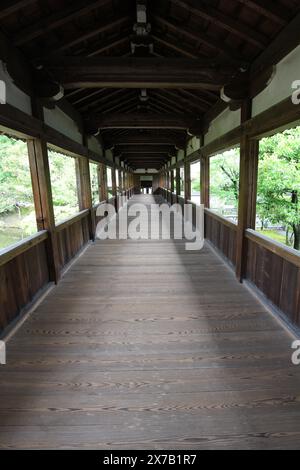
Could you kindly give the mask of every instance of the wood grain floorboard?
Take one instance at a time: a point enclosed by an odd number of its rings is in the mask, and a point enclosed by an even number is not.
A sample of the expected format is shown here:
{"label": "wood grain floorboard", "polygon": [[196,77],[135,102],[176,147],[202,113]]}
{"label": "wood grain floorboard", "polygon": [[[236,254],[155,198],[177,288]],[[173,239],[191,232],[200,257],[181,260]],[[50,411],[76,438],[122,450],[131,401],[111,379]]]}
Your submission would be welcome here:
{"label": "wood grain floorboard", "polygon": [[[172,240],[104,240],[91,245],[21,327],[8,344],[7,359],[9,364],[0,368],[0,448],[5,449],[252,449],[291,449],[300,447],[300,369],[291,363],[291,337],[235,277],[225,264],[206,246],[199,252],[185,250],[184,241]],[[154,203],[152,196],[133,197],[129,204],[137,202]]]}

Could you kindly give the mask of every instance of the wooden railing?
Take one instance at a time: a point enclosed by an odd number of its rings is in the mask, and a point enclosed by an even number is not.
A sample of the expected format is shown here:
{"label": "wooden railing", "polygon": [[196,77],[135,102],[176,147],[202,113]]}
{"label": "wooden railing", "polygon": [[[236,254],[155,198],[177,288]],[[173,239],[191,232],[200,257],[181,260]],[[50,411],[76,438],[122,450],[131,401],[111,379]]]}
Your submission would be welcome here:
{"label": "wooden railing", "polygon": [[25,306],[29,305],[49,282],[48,253],[48,249],[47,245],[48,239],[48,232],[42,231],[0,251],[0,297],[1,301],[0,320],[0,332],[15,319]]}
{"label": "wooden railing", "polygon": [[263,235],[254,231],[255,230],[246,230],[247,246],[247,260],[246,279],[256,286],[264,295],[264,296],[283,312],[293,324],[300,326],[300,253],[278,242],[271,240]]}
{"label": "wooden railing", "polygon": [[60,269],[62,270],[83,247],[89,241],[90,237],[89,219],[90,211],[88,210],[84,210],[56,225],[58,253]]}
{"label": "wooden railing", "polygon": [[[300,252],[288,247],[281,243],[275,241],[253,230],[249,229],[245,231],[246,247],[246,270],[244,274],[244,279],[248,281],[258,289],[268,301],[269,301],[279,310],[281,315],[296,326],[300,326]],[[237,244],[238,225],[212,210],[205,208],[205,238],[211,242],[229,262],[231,266],[235,267],[237,254],[236,248]],[[169,191],[163,188],[158,188],[155,193],[161,195],[166,201],[169,196]],[[184,204],[184,198],[173,193],[172,196],[173,203],[178,202],[182,207]]]}
{"label": "wooden railing", "polygon": [[206,208],[205,211],[205,238],[209,240],[227,259],[232,266],[235,266],[236,262],[236,241],[237,225],[230,221],[224,217],[211,210]]}

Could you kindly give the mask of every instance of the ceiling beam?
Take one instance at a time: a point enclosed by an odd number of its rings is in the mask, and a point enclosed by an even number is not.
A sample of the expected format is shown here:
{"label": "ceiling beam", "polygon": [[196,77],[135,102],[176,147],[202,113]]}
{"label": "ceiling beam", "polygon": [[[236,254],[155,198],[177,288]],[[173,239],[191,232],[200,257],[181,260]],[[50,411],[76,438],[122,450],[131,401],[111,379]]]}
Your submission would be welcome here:
{"label": "ceiling beam", "polygon": [[126,153],[133,154],[139,154],[150,153],[155,154],[168,153],[166,154],[173,153],[174,155],[175,150],[174,146],[166,145],[153,145],[141,144],[139,145],[119,145],[115,146],[115,150],[117,153],[126,154]]}
{"label": "ceiling beam", "polygon": [[172,22],[162,17],[154,15],[152,17],[156,23],[160,24],[165,27],[174,31],[175,33],[183,35],[195,42],[204,44],[209,47],[214,49],[219,52],[225,56],[229,59],[231,63],[238,65],[246,65],[246,61],[232,48],[228,46],[222,41],[209,36],[201,31],[193,29],[190,25],[186,26]]}
{"label": "ceiling beam", "polygon": [[195,59],[199,58],[199,54],[195,54],[195,51],[191,51],[191,48],[184,46],[183,48],[182,44],[178,41],[173,41],[169,39],[166,39],[166,37],[162,38],[156,35],[157,34],[152,34],[151,37],[156,41],[169,49],[173,50],[178,53],[186,57],[190,58]]}
{"label": "ceiling beam", "polygon": [[[100,95],[107,91],[105,88],[101,88],[103,89],[96,90],[85,95],[79,98],[77,98],[73,101],[71,98],[70,102],[74,105],[77,105],[87,100],[92,98],[92,97]],[[68,99],[71,96],[72,99],[72,96],[73,95],[69,95],[69,94],[64,96]],[[83,91],[87,91],[85,90],[80,90]]]}
{"label": "ceiling beam", "polygon": [[161,115],[154,115],[150,113],[136,113],[132,114],[95,114],[89,117],[86,122],[95,128],[102,129],[181,129],[185,130],[195,126],[200,126],[201,122],[196,120],[193,115]]}
{"label": "ceiling beam", "polygon": [[199,107],[201,106],[206,108],[211,106],[216,102],[219,97],[219,95],[212,95],[210,98],[205,95],[200,96],[187,90],[182,89],[178,89],[178,93],[183,95],[190,99],[190,101],[199,103]]}
{"label": "ceiling beam", "polygon": [[209,5],[201,3],[195,0],[169,0],[174,4],[186,10],[191,14],[195,16],[211,22],[223,29],[235,35],[260,49],[264,49],[268,43],[267,38],[256,30],[251,28],[237,19],[235,19],[223,13],[219,10],[209,6]]}
{"label": "ceiling beam", "polygon": [[300,17],[300,13],[298,13],[290,22],[286,27],[281,30],[281,31],[261,54],[257,58],[251,65],[251,74],[259,74],[262,70],[267,68],[278,63],[294,49],[299,45]]}
{"label": "ceiling beam", "polygon": [[[110,89],[104,89],[103,87],[103,91],[110,92],[105,95],[103,97],[101,92],[100,94],[101,96],[93,101],[79,106],[79,109],[82,111],[91,108],[95,106],[99,106],[103,105],[112,98],[120,94],[124,94],[125,89],[118,89],[113,91]],[[87,98],[85,99],[90,99],[90,95],[89,95],[85,97]]]}
{"label": "ceiling beam", "polygon": [[122,109],[123,108],[127,107],[128,104],[131,103],[135,102],[137,105],[137,98],[135,94],[133,95],[135,96],[131,96],[126,99],[118,100],[118,102],[115,101],[114,103],[116,104],[112,105],[112,104],[109,105],[105,108],[101,109],[101,112],[106,113]]}
{"label": "ceiling beam", "polygon": [[233,73],[232,67],[224,65],[217,65],[209,59],[184,59],[136,58],[114,58],[103,57],[95,58],[73,57],[64,57],[57,60],[49,60],[44,63],[47,70],[66,88],[99,88],[103,87],[112,88],[204,88],[212,90],[219,90],[229,79]]}
{"label": "ceiling beam", "polygon": [[19,46],[48,33],[53,30],[64,25],[69,22],[79,17],[83,16],[89,12],[106,4],[110,3],[110,0],[98,0],[87,4],[86,0],[77,0],[70,5],[63,9],[59,8],[49,15],[44,18],[39,19],[36,23],[25,28],[16,35],[14,43]]}
{"label": "ceiling beam", "polygon": [[173,145],[179,148],[184,148],[185,144],[185,138],[174,137],[174,136],[146,134],[142,133],[138,133],[135,135],[111,136],[105,140],[106,146],[113,145],[127,145],[131,147],[136,146],[144,145],[148,147],[150,146],[152,147],[164,145],[173,146]]}
{"label": "ceiling beam", "polygon": [[185,93],[185,96],[183,96],[178,93],[174,91],[167,90],[163,90],[162,93],[168,96],[176,102],[181,104],[186,111],[186,106],[190,106],[191,108],[196,109],[201,112],[205,111],[211,106],[211,102],[201,103],[202,104],[198,103],[196,98],[193,97],[196,95],[188,94],[188,92],[184,93],[184,89],[180,92],[184,95]]}
{"label": "ceiling beam", "polygon": [[[50,55],[54,55],[54,57],[57,53],[61,53],[71,48],[100,34],[106,33],[107,31],[112,30],[118,28],[131,18],[127,16],[121,16],[123,17],[116,18],[112,20],[106,21],[101,24],[96,28],[91,30],[91,29],[84,33],[77,33],[76,37],[68,41],[63,43],[60,47],[55,48],[55,49]],[[84,54],[88,57],[93,55],[96,51],[91,51],[90,53]],[[102,45],[103,48],[107,47],[107,43]],[[101,50],[101,46],[95,50]]]}
{"label": "ceiling beam", "polygon": [[37,0],[21,0],[12,2],[11,0],[1,1],[0,19],[1,19],[19,11],[19,10],[28,6],[33,3],[37,3]]}
{"label": "ceiling beam", "polygon": [[174,108],[170,107],[170,106],[163,103],[162,104],[159,98],[154,95],[152,95],[151,100],[148,105],[149,109],[149,111],[160,114],[163,113],[163,114],[174,113]]}
{"label": "ceiling beam", "polygon": [[[129,154],[122,154],[122,156],[120,158],[127,160],[127,161],[136,162],[144,161],[159,162],[166,160],[169,156],[168,154],[161,154],[158,156],[156,156],[152,154],[145,154],[142,156],[137,156]],[[121,155],[119,154],[115,155],[117,156]]]}
{"label": "ceiling beam", "polygon": [[86,55],[85,53],[86,57],[93,57],[121,45],[126,43],[127,41],[129,45],[129,39],[128,34],[127,34],[121,37],[115,39],[115,40],[110,39],[105,41],[106,42],[102,42],[96,46],[95,45],[91,51],[90,49]]}
{"label": "ceiling beam", "polygon": [[285,9],[279,5],[274,4],[274,1],[266,0],[262,1],[244,0],[237,0],[241,3],[260,14],[282,26],[284,26],[288,23],[289,19],[286,9]]}
{"label": "ceiling beam", "polygon": [[181,113],[185,113],[186,109],[186,107],[181,105],[181,103],[179,102],[173,101],[175,100],[171,98],[171,99],[167,96],[166,96],[161,92],[155,90],[151,96],[151,98],[157,99],[159,103],[165,107],[167,107],[172,111],[170,112]]}

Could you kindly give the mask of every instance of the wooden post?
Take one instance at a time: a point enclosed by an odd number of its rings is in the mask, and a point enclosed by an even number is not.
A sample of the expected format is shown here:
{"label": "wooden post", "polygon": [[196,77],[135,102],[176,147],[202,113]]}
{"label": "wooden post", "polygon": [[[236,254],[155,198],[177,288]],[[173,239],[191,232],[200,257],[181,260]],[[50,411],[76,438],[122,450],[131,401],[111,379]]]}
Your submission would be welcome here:
{"label": "wooden post", "polygon": [[202,157],[201,160],[200,166],[201,194],[201,204],[204,204],[205,207],[209,208],[209,203],[210,195],[209,197],[210,177],[210,161],[209,157]]}
{"label": "wooden post", "polygon": [[100,163],[98,167],[98,179],[100,194],[100,201],[102,202],[107,200],[107,188],[106,169],[105,164],[101,163]]}
{"label": "wooden post", "polygon": [[178,197],[180,196],[181,192],[181,186],[180,171],[180,167],[176,167],[176,198],[178,203]]}
{"label": "wooden post", "polygon": [[90,175],[89,162],[88,158],[84,157],[76,157],[76,173],[78,193],[79,205],[80,210],[88,209],[90,213],[89,216],[89,225],[90,239],[94,240],[95,236],[95,229],[96,227],[95,216],[92,205],[92,199],[91,186]]}
{"label": "wooden post", "polygon": [[[201,198],[201,202],[205,207],[209,208],[210,203],[209,199],[210,199],[209,189],[210,191],[210,161],[209,157],[206,157],[202,155],[201,157],[200,164],[200,184]],[[201,135],[200,142],[200,150],[204,145],[204,135]]]}
{"label": "wooden post", "polygon": [[[259,148],[259,144],[257,140],[252,140],[246,135],[241,136],[240,157],[240,173],[239,196],[238,225],[236,247],[236,276],[241,283],[245,274],[247,262],[247,241],[245,237],[245,230],[248,228],[255,228],[256,210],[257,178],[258,164]],[[251,117],[251,106],[248,100],[243,104],[242,111],[242,122]]]}
{"label": "wooden post", "polygon": [[116,175],[118,175],[118,181],[117,192],[120,196],[122,193],[122,174],[120,169],[118,169],[120,168],[116,169]]}
{"label": "wooden post", "polygon": [[33,192],[36,215],[38,230],[47,230],[49,235],[47,246],[47,252],[49,267],[50,280],[56,283],[60,280],[60,267],[58,251],[58,245],[54,214],[50,175],[47,147],[47,145],[45,141],[41,139],[30,139],[28,142],[28,150],[32,183]]}
{"label": "wooden post", "polygon": [[185,202],[190,201],[191,197],[191,181],[190,168],[190,164],[186,161],[186,157],[185,155],[184,168],[184,196]]}
{"label": "wooden post", "polygon": [[114,164],[112,167],[112,192],[114,199],[114,203],[116,211],[118,211],[117,191],[116,184],[116,169]]}
{"label": "wooden post", "polygon": [[170,175],[170,182],[171,198],[171,204],[173,204],[174,194],[173,195],[174,191],[174,170],[171,170]]}

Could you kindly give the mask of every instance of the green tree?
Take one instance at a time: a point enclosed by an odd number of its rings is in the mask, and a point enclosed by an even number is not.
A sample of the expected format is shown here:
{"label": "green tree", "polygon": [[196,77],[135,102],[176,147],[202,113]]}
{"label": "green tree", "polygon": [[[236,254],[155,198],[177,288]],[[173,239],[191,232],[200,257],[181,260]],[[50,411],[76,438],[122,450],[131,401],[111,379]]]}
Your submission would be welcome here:
{"label": "green tree", "polygon": [[232,149],[216,156],[210,158],[210,192],[212,196],[218,199],[220,205],[232,205],[236,208],[238,207],[239,191],[239,157],[240,159],[239,149]]}
{"label": "green tree", "polygon": [[10,213],[16,211],[20,212],[24,208],[32,207],[33,205],[32,187],[27,149],[27,144],[21,140],[13,139],[5,135],[0,135],[0,214]]}
{"label": "green tree", "polygon": [[265,221],[269,221],[272,223],[281,224],[288,230],[290,227],[293,232],[294,244],[294,248],[300,250],[300,220],[299,205],[300,183],[300,126],[261,140],[260,145],[260,151],[258,183],[257,213],[261,220],[263,226]]}

